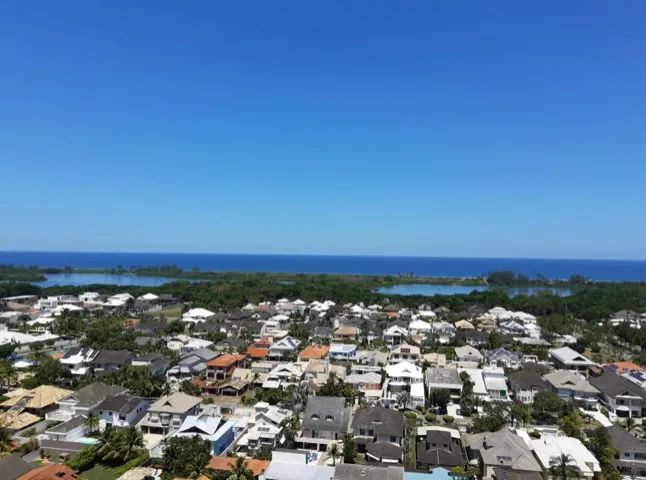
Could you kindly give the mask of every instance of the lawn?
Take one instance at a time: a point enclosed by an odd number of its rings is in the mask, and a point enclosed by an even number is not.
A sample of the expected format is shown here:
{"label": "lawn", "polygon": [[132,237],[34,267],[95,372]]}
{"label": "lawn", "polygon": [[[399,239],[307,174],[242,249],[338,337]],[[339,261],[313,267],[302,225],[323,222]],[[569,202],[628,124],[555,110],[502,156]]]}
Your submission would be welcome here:
{"label": "lawn", "polygon": [[82,480],[115,480],[119,475],[116,469],[106,467],[100,464],[97,464],[92,468],[80,474],[79,479]]}

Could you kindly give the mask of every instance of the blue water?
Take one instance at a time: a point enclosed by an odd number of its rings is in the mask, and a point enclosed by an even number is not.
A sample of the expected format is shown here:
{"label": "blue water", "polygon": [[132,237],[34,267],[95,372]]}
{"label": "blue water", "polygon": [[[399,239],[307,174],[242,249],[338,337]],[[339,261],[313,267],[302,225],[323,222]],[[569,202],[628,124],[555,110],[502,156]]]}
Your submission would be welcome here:
{"label": "blue water", "polygon": [[156,287],[176,280],[176,278],[148,276],[139,276],[126,274],[120,275],[116,275],[105,273],[72,273],[68,274],[46,274],[47,280],[33,283],[41,287],[60,286],[79,286],[95,284],[116,285],[129,286],[127,285]]}
{"label": "blue water", "polygon": [[62,267],[66,265],[81,268],[112,268],[120,265],[124,267],[137,266],[156,266],[173,264],[185,269],[196,267],[202,270],[252,272],[289,272],[391,275],[411,273],[418,276],[465,277],[481,276],[493,271],[508,270],[534,277],[538,272],[548,278],[562,279],[574,274],[581,274],[593,280],[608,281],[646,281],[646,261],[614,260],[513,259],[478,258],[394,257],[358,256],[278,255],[212,254],[142,253],[42,252],[0,252],[0,264],[31,265],[46,267]]}
{"label": "blue water", "polygon": [[[419,295],[432,296],[437,294],[442,295],[469,294],[473,291],[485,291],[491,289],[500,289],[499,287],[451,285],[413,284],[399,284],[389,287],[383,287],[377,290],[377,292],[388,295]],[[546,292],[561,296],[567,296],[572,294],[571,290],[567,288],[526,287],[524,288],[502,288],[511,298],[520,294],[531,296]]]}

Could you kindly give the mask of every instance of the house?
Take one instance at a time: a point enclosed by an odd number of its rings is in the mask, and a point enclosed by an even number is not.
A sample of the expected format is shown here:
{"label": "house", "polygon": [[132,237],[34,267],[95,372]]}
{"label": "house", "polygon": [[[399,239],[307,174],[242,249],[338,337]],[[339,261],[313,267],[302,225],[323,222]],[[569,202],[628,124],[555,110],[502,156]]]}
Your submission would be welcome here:
{"label": "house", "polygon": [[45,420],[66,422],[75,417],[81,416],[85,416],[105,398],[109,396],[125,393],[126,389],[117,385],[110,385],[100,382],[94,382],[85,386],[74,392],[72,392],[56,401],[57,409],[46,414]]}
{"label": "house", "polygon": [[458,320],[454,325],[457,330],[466,331],[471,331],[475,330],[475,329],[474,325],[470,322],[464,319],[460,320]]}
{"label": "house", "polygon": [[394,325],[386,329],[383,333],[383,339],[387,346],[395,346],[400,344],[405,343],[408,337],[408,331],[404,328],[398,325]]}
{"label": "house", "polygon": [[[55,410],[58,406],[56,402],[73,393],[72,391],[49,385],[41,385],[37,387],[29,390],[21,389],[13,392],[9,392],[4,395],[10,397],[1,403],[0,407],[12,409],[20,409],[32,414],[39,416],[43,416],[47,413]],[[6,416],[13,412],[9,411],[3,414],[3,420],[6,420]]]}
{"label": "house", "polygon": [[646,477],[646,443],[636,438],[626,430],[618,425],[612,425],[606,428],[610,436],[613,446],[617,451],[615,458],[615,464],[620,471],[626,475],[632,474],[638,477]]}
{"label": "house", "polygon": [[422,358],[424,363],[429,367],[437,367],[442,368],[446,367],[447,363],[446,355],[442,353],[434,352],[423,354]]}
{"label": "house", "polygon": [[67,441],[72,442],[76,441],[81,437],[88,433],[88,429],[85,423],[87,417],[81,416],[77,416],[65,422],[56,424],[48,427],[44,433],[45,438],[56,441]]}
{"label": "house", "polygon": [[437,426],[426,426],[417,428],[416,445],[416,454],[417,470],[429,471],[437,467],[444,467],[450,469],[456,467],[463,467],[468,463],[465,450],[462,443],[460,432],[455,429]]}
{"label": "house", "polygon": [[215,455],[220,455],[233,443],[236,437],[235,428],[238,420],[225,420],[219,414],[219,409],[214,409],[207,412],[186,416],[181,425],[176,431],[172,433],[171,437],[193,437],[197,436],[203,440],[208,441],[211,447],[211,453]]}
{"label": "house", "polygon": [[550,385],[544,381],[540,373],[530,369],[525,368],[510,373],[508,377],[510,387],[515,399],[525,404],[529,404],[533,403],[535,395],[542,391],[546,391],[550,389]]}
{"label": "house", "polygon": [[[358,464],[347,464],[343,463],[337,465],[334,473],[333,480],[405,480],[405,475],[404,468],[400,466],[389,465],[389,466],[362,465]],[[320,477],[322,479],[328,477]]]}
{"label": "house", "polygon": [[299,360],[303,361],[307,361],[313,359],[322,359],[326,358],[330,349],[328,345],[308,345],[304,350],[299,353]]}
{"label": "house", "polygon": [[188,415],[197,415],[199,410],[199,406],[202,400],[200,397],[194,397],[181,392],[170,395],[165,395],[150,405],[148,412],[140,423],[140,427],[147,433],[153,433],[165,435],[179,428]]}
{"label": "house", "polygon": [[246,358],[246,355],[236,354],[225,354],[212,359],[207,364],[207,369],[206,378],[210,380],[222,380],[230,376],[233,370],[241,365]]}
{"label": "house", "polygon": [[[415,407],[424,405],[425,401],[424,390],[423,376],[421,368],[409,362],[401,362],[393,365],[389,365],[385,368],[386,372],[387,378],[382,391],[382,404],[387,407],[397,408],[404,407]],[[408,401],[408,405],[401,405],[402,400]]]}
{"label": "house", "polygon": [[643,367],[633,362],[627,361],[622,361],[620,362],[616,362],[604,365],[604,370],[618,375],[622,375],[627,373],[642,372],[646,371],[646,368]]}
{"label": "house", "polygon": [[371,372],[364,373],[352,373],[344,378],[345,383],[352,385],[356,389],[365,393],[368,391],[381,391],[382,377],[381,373]]}
{"label": "house", "polygon": [[304,377],[305,364],[297,362],[293,362],[291,363],[280,363],[272,368],[270,372],[266,374],[267,376],[262,386],[264,388],[285,388],[291,385],[298,385]]}
{"label": "house", "polygon": [[504,427],[501,431],[468,435],[465,442],[467,454],[470,460],[477,461],[482,472],[482,479],[487,480],[511,478],[516,478],[526,480],[543,480],[543,470],[534,457],[531,450],[523,439]]}
{"label": "house", "polygon": [[417,335],[421,336],[425,338],[432,333],[432,328],[431,323],[425,321],[420,319],[418,319],[410,322],[408,330],[409,330],[411,335]]}
{"label": "house", "polygon": [[170,380],[178,381],[189,380],[195,378],[206,377],[207,363],[218,355],[215,351],[207,348],[203,349],[194,350],[189,353],[182,356],[179,361],[166,372],[166,377]]}
{"label": "house", "polygon": [[264,360],[268,356],[269,352],[269,348],[261,348],[254,345],[250,345],[245,352],[248,358],[255,360]]}
{"label": "house", "polygon": [[329,350],[329,355],[330,359],[339,360],[352,361],[356,359],[357,349],[356,345],[352,344],[332,343]]}
{"label": "house", "polygon": [[109,372],[121,369],[130,364],[131,360],[136,356],[133,353],[127,350],[101,350],[94,358],[91,363],[96,373],[97,372]]}
{"label": "house", "polygon": [[493,401],[508,401],[510,400],[508,392],[507,381],[505,374],[504,369],[500,367],[495,367],[487,366],[482,369],[483,380],[490,400]]}
{"label": "house", "polygon": [[454,338],[456,334],[456,329],[454,325],[445,321],[441,321],[439,322],[435,322],[432,324],[433,334],[437,336],[438,342],[441,344],[446,344],[451,342]]}
{"label": "house", "polygon": [[482,331],[463,331],[459,333],[458,338],[464,341],[468,345],[475,347],[481,347],[487,344],[489,333]]}
{"label": "house", "polygon": [[392,364],[398,363],[402,361],[406,361],[416,363],[420,360],[420,348],[416,346],[409,345],[404,343],[396,346],[391,352],[389,360],[389,363]]}
{"label": "house", "polygon": [[[259,480],[331,480],[335,474],[335,466],[319,465],[309,452],[297,450],[291,450],[277,449],[272,452],[272,461],[263,474],[259,476]],[[336,467],[338,469],[340,465]]]}
{"label": "house", "polygon": [[238,447],[246,447],[247,453],[253,455],[263,448],[267,448],[272,450],[278,445],[280,437],[282,433],[282,423],[293,414],[291,410],[283,409],[276,406],[272,406],[265,402],[258,402],[254,407],[255,414],[247,431],[238,443]]}
{"label": "house", "polygon": [[215,313],[203,308],[193,308],[184,313],[181,318],[182,321],[188,324],[195,324],[209,321],[215,317]]}
{"label": "house", "polygon": [[550,386],[552,391],[558,395],[563,400],[581,403],[588,409],[597,409],[599,391],[586,380],[586,378],[573,371],[567,370],[556,370],[543,376],[543,378]]}
{"label": "house", "polygon": [[464,346],[455,348],[455,357],[458,362],[473,362],[477,364],[481,363],[483,359],[483,355],[475,348],[469,345]]}
{"label": "house", "polygon": [[646,390],[636,385],[632,382],[621,376],[613,373],[606,372],[600,376],[590,378],[589,383],[600,392],[599,396],[602,404],[607,410],[621,418],[634,417],[642,417],[646,416]]}
{"label": "house", "polygon": [[425,376],[425,382],[429,395],[435,390],[445,389],[444,390],[449,390],[452,400],[458,401],[461,395],[463,384],[457,369],[451,368],[432,368],[430,367],[426,369]]}
{"label": "house", "polygon": [[550,474],[550,463],[553,458],[560,458],[561,455],[569,456],[571,465],[576,467],[580,472],[577,478],[592,479],[601,472],[600,464],[596,457],[587,449],[579,439],[562,435],[544,432],[539,439],[529,439],[530,445],[539,463],[546,472],[546,480],[559,480],[559,477]]}
{"label": "house", "polygon": [[[232,457],[212,456],[206,467],[218,473],[226,473],[231,471],[236,462],[236,457]],[[270,465],[270,461],[256,459],[247,457],[245,460],[245,465],[251,472],[253,477],[257,478],[265,472]]]}
{"label": "house", "polygon": [[484,357],[485,363],[492,366],[498,366],[510,369],[519,369],[521,366],[522,356],[522,352],[513,352],[501,347],[494,350],[486,351]]}
{"label": "house", "polygon": [[341,326],[334,331],[334,341],[358,341],[360,333],[359,329],[355,327],[349,326]]}
{"label": "house", "polygon": [[122,392],[121,394],[108,396],[99,404],[93,409],[97,414],[99,418],[100,428],[102,430],[109,426],[118,427],[128,427],[136,425],[143,417],[147,410],[149,404],[148,400]]}
{"label": "house", "polygon": [[93,360],[99,353],[99,351],[91,348],[81,347],[73,347],[75,348],[68,349],[59,361],[64,367],[74,375],[83,375],[87,373]]}
{"label": "house", "polygon": [[581,373],[587,376],[590,368],[598,366],[588,358],[569,347],[565,346],[563,347],[549,350],[549,356],[557,369],[568,370]]}
{"label": "house", "polygon": [[298,351],[299,346],[301,342],[299,340],[295,339],[290,336],[287,336],[273,343],[269,348],[268,358],[276,360],[287,359],[291,357],[295,357]]}
{"label": "house", "polygon": [[343,439],[344,435],[349,432],[349,426],[351,415],[351,407],[346,407],[344,398],[319,396],[313,397],[309,396],[303,416],[301,437],[297,438],[297,442],[303,445],[303,448],[311,448],[317,450],[326,450],[330,444]]}
{"label": "house", "polygon": [[152,375],[157,376],[164,375],[170,365],[170,360],[166,357],[159,353],[149,353],[151,354],[137,356],[131,360],[130,364],[135,367],[146,367]]}
{"label": "house", "polygon": [[525,336],[527,333],[525,326],[517,322],[512,320],[513,321],[502,322],[499,326],[502,333],[507,335],[514,336]]}
{"label": "house", "polygon": [[357,410],[352,423],[353,438],[360,452],[366,452],[366,457],[374,461],[388,463],[397,463],[402,461],[403,455],[403,444],[405,425],[404,415],[400,412],[382,407],[365,407]]}
{"label": "house", "polygon": [[341,365],[334,365],[328,360],[322,360],[314,359],[309,361],[305,369],[305,373],[304,380],[316,389],[319,386],[327,382],[331,374],[335,374],[336,378],[344,379],[346,376],[346,368]]}

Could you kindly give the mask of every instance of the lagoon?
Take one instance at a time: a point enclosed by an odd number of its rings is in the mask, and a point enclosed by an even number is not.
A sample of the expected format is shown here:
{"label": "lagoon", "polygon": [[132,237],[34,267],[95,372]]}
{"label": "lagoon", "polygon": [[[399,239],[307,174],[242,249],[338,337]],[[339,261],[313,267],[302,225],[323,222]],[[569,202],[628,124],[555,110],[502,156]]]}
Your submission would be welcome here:
{"label": "lagoon", "polygon": [[468,294],[473,291],[504,290],[511,298],[520,295],[526,295],[531,296],[545,293],[549,293],[560,296],[568,296],[573,293],[569,288],[555,287],[544,287],[540,286],[534,287],[499,287],[477,286],[462,285],[416,284],[413,283],[409,284],[399,284],[388,287],[382,287],[377,290],[378,293],[388,295],[421,295],[425,296],[442,295]]}
{"label": "lagoon", "polygon": [[96,284],[100,284],[124,286],[138,286],[155,287],[178,280],[177,278],[152,276],[141,276],[129,274],[120,274],[100,273],[74,273],[52,274],[46,274],[47,280],[39,282],[33,282],[34,284],[42,287],[61,286],[79,286]]}

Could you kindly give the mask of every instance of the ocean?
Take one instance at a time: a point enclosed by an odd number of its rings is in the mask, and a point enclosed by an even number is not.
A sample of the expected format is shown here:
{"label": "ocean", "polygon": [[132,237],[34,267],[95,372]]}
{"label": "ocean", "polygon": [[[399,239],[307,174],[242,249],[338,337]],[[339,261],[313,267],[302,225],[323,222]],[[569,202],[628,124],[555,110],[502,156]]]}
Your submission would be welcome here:
{"label": "ocean", "polygon": [[294,255],[234,254],[131,253],[81,252],[0,252],[0,264],[10,264],[18,266],[63,267],[67,265],[77,268],[143,267],[148,266],[175,265],[187,270],[195,268],[206,271],[327,273],[337,274],[396,275],[412,275],[420,277],[471,277],[485,275],[490,272],[505,270],[534,277],[539,273],[550,279],[564,279],[577,273],[594,281],[646,281],[646,261],[616,260],[546,259],[422,257],[370,256]]}

